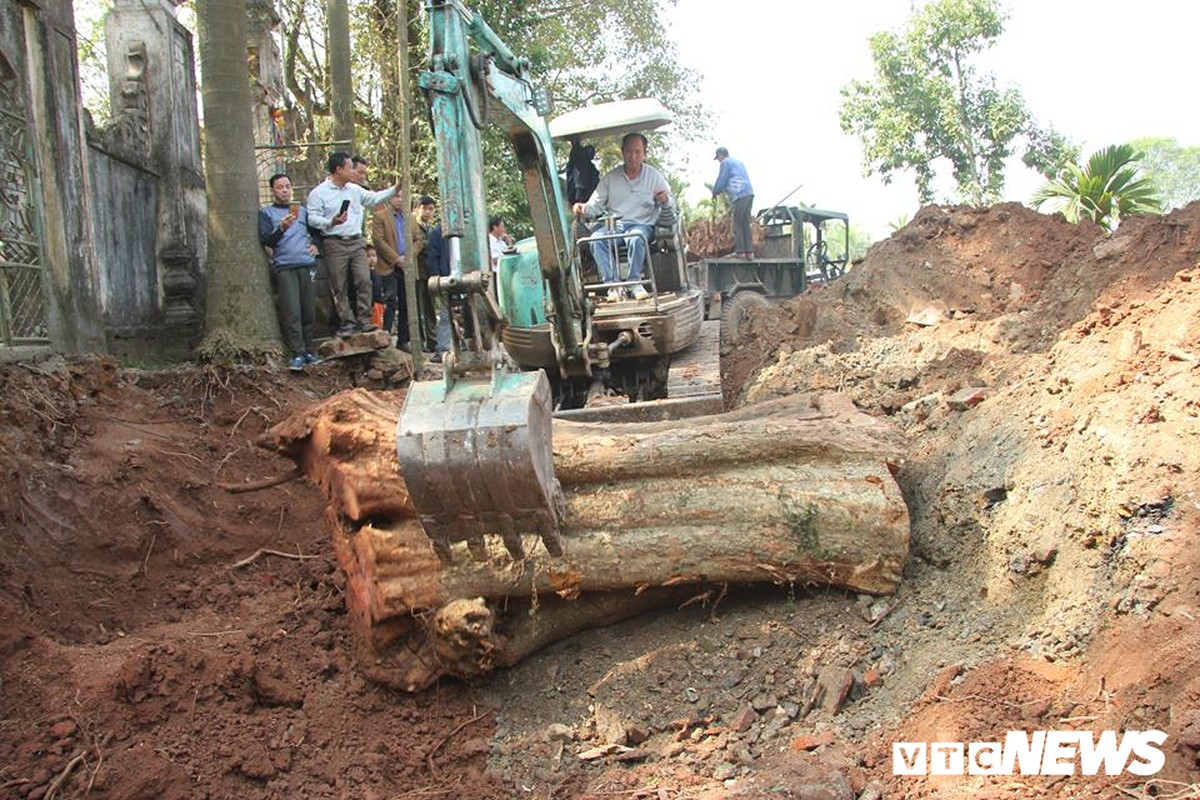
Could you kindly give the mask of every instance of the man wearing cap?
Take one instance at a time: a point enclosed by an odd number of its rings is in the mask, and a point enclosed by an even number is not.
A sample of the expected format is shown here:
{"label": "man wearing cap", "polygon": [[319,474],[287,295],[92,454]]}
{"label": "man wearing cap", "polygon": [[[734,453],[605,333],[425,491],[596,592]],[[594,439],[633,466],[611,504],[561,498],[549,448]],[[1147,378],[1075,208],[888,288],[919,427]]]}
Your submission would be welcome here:
{"label": "man wearing cap", "polygon": [[754,249],[750,223],[754,194],[745,166],[741,161],[730,157],[728,149],[722,146],[717,148],[715,158],[720,164],[718,176],[712,190],[712,194],[714,201],[720,193],[725,192],[731,204],[733,221],[734,246],[733,257],[744,258],[754,258]]}

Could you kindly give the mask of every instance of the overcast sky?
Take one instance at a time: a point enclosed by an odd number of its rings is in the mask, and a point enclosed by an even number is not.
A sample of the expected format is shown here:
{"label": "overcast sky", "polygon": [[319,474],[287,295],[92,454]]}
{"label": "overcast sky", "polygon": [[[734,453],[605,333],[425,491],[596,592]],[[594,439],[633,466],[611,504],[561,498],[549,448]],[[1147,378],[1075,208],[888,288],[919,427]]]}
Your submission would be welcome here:
{"label": "overcast sky", "polygon": [[[714,181],[718,169],[712,153],[718,143],[745,162],[756,191],[755,208],[773,205],[798,185],[804,185],[788,200],[845,212],[876,239],[890,235],[889,223],[912,217],[918,207],[912,178],[899,174],[885,187],[878,176],[863,178],[860,141],[842,132],[839,123],[840,89],[852,80],[874,78],[867,39],[877,30],[899,30],[912,11],[911,0],[745,0],[738,4],[696,0],[681,0],[669,13],[682,62],[701,73],[701,96],[714,117],[713,140],[689,149],[683,168],[692,201],[707,196],[702,184]],[[1196,101],[1197,52],[1200,48],[1200,5],[1178,0],[1144,0],[1134,3],[1109,0],[1008,0],[1009,19],[1001,37],[982,62],[1001,84],[1020,89],[1032,114],[1081,145],[1084,157],[1100,147],[1146,136],[1171,137],[1183,145],[1200,145],[1200,106]],[[1025,202],[1043,179],[1017,163],[1006,172],[1006,198]]]}

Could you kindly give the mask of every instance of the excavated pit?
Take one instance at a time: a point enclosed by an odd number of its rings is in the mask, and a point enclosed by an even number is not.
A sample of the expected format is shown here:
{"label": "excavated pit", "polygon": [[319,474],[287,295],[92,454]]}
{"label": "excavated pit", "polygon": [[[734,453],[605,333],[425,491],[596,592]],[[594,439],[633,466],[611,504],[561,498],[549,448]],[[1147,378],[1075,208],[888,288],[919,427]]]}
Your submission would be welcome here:
{"label": "excavated pit", "polygon": [[[267,428],[351,385],[348,375],[332,363],[299,378],[281,370],[123,370],[104,360],[50,361],[0,367],[0,795],[96,798],[705,797],[967,797],[1188,796],[1200,779],[1199,583],[1196,560],[1200,330],[1200,203],[1161,218],[1127,219],[1114,236],[1008,204],[986,209],[928,207],[841,280],[751,317],[748,336],[725,360],[726,392],[740,404],[802,392],[843,392],[862,410],[900,426],[907,450],[894,469],[912,518],[912,554],[897,596],[878,598],[788,585],[697,594],[678,605],[558,642],[518,665],[467,684],[447,680],[416,696],[377,687],[355,669],[343,594],[320,492],[301,480],[239,492],[292,466],[253,445]],[[903,778],[890,775],[893,741],[989,741],[1007,730],[1159,728],[1169,734],[1156,786],[1134,776]]]}

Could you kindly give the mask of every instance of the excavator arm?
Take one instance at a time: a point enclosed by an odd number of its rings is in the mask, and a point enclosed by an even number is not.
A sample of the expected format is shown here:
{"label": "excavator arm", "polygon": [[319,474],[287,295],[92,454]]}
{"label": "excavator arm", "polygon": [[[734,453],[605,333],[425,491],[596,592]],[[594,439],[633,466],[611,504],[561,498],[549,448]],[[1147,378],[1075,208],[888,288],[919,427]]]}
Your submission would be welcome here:
{"label": "excavator arm", "polygon": [[530,204],[542,273],[548,288],[547,317],[554,322],[560,364],[587,358],[584,332],[589,329],[588,309],[572,286],[580,279],[571,259],[566,205],[555,173],[551,140],[545,119],[549,103],[532,87],[527,61],[514,56],[479,15],[466,9],[459,0],[427,0],[431,42],[428,68],[418,79],[429,98],[437,153],[443,231],[450,258],[450,276],[430,278],[430,290],[452,309],[452,350],[443,358],[443,381],[414,383],[408,391],[397,428],[397,454],[412,500],[438,555],[449,560],[454,542],[465,541],[475,558],[485,557],[484,534],[500,534],[513,557],[523,556],[522,534],[538,534],[551,554],[561,554],[559,526],[563,512],[561,490],[553,475],[550,389],[544,372],[522,373],[504,351],[500,336],[505,321],[494,299],[487,232],[482,133],[490,125],[501,126],[513,145]]}
{"label": "excavator arm", "polygon": [[443,234],[450,244],[452,278],[477,271],[486,272],[490,259],[487,238],[487,214],[483,178],[482,130],[492,125],[503,130],[513,147],[521,172],[529,204],[542,274],[549,286],[550,315],[556,320],[564,359],[577,357],[585,328],[577,293],[572,291],[572,250],[569,240],[568,210],[555,169],[552,142],[544,114],[549,112],[549,97],[533,88],[527,60],[516,57],[477,13],[467,10],[459,0],[428,0],[431,49],[428,69],[420,75],[419,84],[429,96],[438,160],[439,188],[441,193]]}

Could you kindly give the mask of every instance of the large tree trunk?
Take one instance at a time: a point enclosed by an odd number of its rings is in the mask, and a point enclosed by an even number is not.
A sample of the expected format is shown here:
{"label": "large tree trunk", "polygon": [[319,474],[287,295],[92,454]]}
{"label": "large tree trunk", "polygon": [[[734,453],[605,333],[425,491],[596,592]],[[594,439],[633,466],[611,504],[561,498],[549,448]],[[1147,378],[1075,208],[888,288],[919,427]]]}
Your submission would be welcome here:
{"label": "large tree trunk", "polygon": [[489,537],[486,557],[475,561],[461,543],[448,564],[438,558],[415,517],[395,455],[395,429],[399,406],[396,397],[357,390],[340,395],[268,431],[262,443],[293,458],[330,497],[329,518],[339,562],[347,576],[347,594],[363,667],[374,678],[412,691],[445,674],[466,676],[512,662],[547,640],[627,616],[675,594],[647,589],[684,586],[695,596],[699,585],[730,582],[843,587],[867,593],[889,593],[897,587],[909,544],[908,513],[885,461],[895,450],[890,429],[837,396],[797,397],[746,408],[734,413],[679,422],[608,425],[555,422],[554,468],[566,496],[562,557],[551,557],[533,536],[525,537],[525,559],[513,560],[497,537]]}
{"label": "large tree trunk", "polygon": [[206,304],[206,353],[224,356],[252,355],[279,350],[278,322],[272,306],[268,272],[257,237],[257,185],[247,59],[247,14],[244,0],[198,0],[197,11],[199,53],[203,71],[202,96],[204,115],[204,160],[208,205],[207,291]]}

